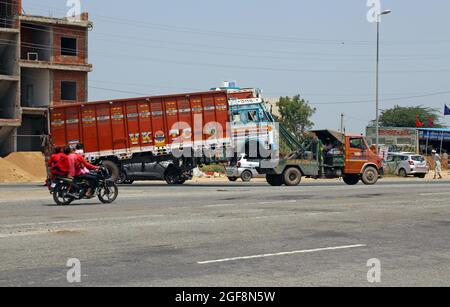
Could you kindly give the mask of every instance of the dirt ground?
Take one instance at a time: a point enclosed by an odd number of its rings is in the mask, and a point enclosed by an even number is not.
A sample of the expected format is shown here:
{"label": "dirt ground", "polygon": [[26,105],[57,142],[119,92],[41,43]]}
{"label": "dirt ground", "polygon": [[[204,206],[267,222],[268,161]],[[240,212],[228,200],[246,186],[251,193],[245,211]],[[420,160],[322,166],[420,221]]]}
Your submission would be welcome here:
{"label": "dirt ground", "polygon": [[4,158],[0,158],[0,183],[17,183],[38,182],[42,182],[45,180],[46,176],[45,160],[43,156],[40,152],[20,152],[18,153],[14,153]]}

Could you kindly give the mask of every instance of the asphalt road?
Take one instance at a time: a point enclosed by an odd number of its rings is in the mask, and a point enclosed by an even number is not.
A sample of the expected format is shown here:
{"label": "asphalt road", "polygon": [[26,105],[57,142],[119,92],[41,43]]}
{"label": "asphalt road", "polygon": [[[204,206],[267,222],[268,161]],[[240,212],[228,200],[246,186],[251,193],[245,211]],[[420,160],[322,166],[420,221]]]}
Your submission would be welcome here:
{"label": "asphalt road", "polygon": [[[141,184],[120,187],[120,198],[113,205],[101,205],[96,202],[80,202],[67,207],[55,207],[44,188],[31,185],[0,185],[0,286],[71,286],[66,279],[68,258],[78,258],[81,264],[81,286],[375,286],[450,286],[450,182],[421,182],[417,180],[385,182],[369,187],[362,185],[351,187],[341,183],[309,183],[293,188],[286,187],[276,188],[260,183],[189,184],[175,187],[161,184]],[[381,284],[372,284],[367,281],[368,259],[379,259],[381,266]]]}

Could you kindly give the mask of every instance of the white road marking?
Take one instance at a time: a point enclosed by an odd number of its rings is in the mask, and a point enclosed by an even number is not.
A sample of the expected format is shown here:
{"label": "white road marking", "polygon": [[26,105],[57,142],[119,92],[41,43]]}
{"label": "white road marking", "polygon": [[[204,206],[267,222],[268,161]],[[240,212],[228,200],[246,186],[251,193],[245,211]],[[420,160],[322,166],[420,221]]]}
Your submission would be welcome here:
{"label": "white road marking", "polygon": [[441,192],[437,193],[422,193],[418,195],[420,196],[428,196],[443,195],[450,195],[450,192]]}
{"label": "white road marking", "polygon": [[368,245],[362,244],[356,244],[358,245],[353,245],[333,247],[321,248],[317,249],[303,250],[287,252],[283,252],[270,254],[265,254],[248,256],[229,258],[214,260],[198,262],[196,263],[201,265],[206,264],[218,263],[236,261],[241,260],[245,260],[263,258],[288,255],[299,254],[312,253],[316,252],[329,251],[349,249],[356,248],[366,247]]}

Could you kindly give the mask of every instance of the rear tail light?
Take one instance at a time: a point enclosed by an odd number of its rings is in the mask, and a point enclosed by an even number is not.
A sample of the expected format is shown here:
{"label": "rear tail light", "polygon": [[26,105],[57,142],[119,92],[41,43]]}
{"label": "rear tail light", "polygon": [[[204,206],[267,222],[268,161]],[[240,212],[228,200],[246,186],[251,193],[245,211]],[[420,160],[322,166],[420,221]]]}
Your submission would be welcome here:
{"label": "rear tail light", "polygon": [[238,168],[242,167],[241,166],[241,162],[238,162],[237,165]]}
{"label": "rear tail light", "polygon": [[414,162],[410,160],[409,162],[408,160],[409,164],[409,165],[413,166],[416,164]]}

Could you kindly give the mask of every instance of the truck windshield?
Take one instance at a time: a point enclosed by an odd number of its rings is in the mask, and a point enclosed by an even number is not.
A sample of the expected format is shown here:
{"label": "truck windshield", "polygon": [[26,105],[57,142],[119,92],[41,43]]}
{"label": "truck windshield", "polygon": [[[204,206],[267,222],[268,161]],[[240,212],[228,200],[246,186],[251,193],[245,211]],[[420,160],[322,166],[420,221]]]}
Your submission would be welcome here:
{"label": "truck windshield", "polygon": [[350,147],[354,149],[366,150],[366,143],[365,145],[364,139],[360,138],[353,138],[351,139],[350,140]]}

